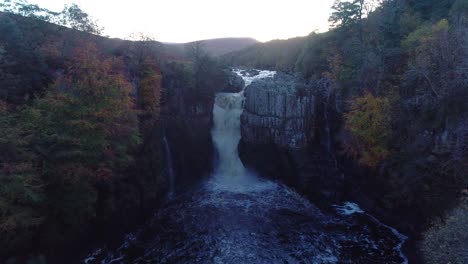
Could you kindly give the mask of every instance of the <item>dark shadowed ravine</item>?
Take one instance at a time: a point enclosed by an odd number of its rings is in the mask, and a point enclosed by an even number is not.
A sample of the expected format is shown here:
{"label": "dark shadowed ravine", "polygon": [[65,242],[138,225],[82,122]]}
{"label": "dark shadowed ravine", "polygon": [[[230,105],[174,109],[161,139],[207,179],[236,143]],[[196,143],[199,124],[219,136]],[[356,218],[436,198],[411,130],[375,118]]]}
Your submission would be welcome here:
{"label": "dark shadowed ravine", "polygon": [[[238,93],[221,93],[217,95],[213,112],[214,124],[212,135],[218,156],[212,177],[191,190],[182,194],[175,193],[145,226],[128,235],[120,247],[112,250],[97,249],[86,258],[85,263],[258,263],[407,263],[406,257],[402,254],[401,247],[407,237],[362,211],[356,204],[350,202],[340,205],[334,205],[335,212],[323,212],[293,190],[280,183],[270,181],[259,177],[245,169],[238,157],[237,146],[240,139],[240,119],[244,98],[243,92]],[[257,78],[268,78],[276,73],[262,70],[257,76],[243,76],[247,86]]]}

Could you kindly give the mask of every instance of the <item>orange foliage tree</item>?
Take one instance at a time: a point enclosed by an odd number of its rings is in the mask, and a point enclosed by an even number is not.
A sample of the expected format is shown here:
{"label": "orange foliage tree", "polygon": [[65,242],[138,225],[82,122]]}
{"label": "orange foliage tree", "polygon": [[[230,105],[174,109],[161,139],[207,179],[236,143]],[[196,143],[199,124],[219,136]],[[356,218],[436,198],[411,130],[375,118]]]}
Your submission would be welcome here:
{"label": "orange foliage tree", "polygon": [[35,100],[34,104],[22,110],[22,121],[33,131],[32,136],[34,144],[32,148],[41,159],[41,174],[47,185],[48,211],[53,212],[52,217],[66,228],[79,226],[96,216],[97,201],[100,194],[99,186],[113,182],[125,168],[133,164],[135,151],[140,141],[137,113],[132,95],[132,85],[126,80],[122,61],[118,59],[101,57],[93,44],[85,43],[75,51],[74,60],[68,65],[66,73],[55,82],[46,92],[43,97]]}

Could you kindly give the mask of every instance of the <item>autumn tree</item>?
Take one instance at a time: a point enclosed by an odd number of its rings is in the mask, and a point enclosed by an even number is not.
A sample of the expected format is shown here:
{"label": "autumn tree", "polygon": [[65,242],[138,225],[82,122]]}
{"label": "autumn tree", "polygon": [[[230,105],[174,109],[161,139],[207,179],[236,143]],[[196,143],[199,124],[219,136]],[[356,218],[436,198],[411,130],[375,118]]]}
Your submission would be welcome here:
{"label": "autumn tree", "polygon": [[367,92],[364,96],[357,98],[350,103],[350,112],[345,114],[345,127],[348,138],[344,141],[344,149],[346,153],[357,158],[361,164],[371,167],[375,167],[386,158],[389,154],[388,144],[390,139],[391,134],[390,117],[389,113],[390,103],[389,99],[382,97],[376,97]]}
{"label": "autumn tree", "polygon": [[408,36],[402,44],[409,50],[412,58],[409,63],[409,70],[407,73],[408,79],[423,82],[430,92],[430,96],[440,99],[448,92],[449,86],[447,75],[455,70],[452,63],[454,60],[450,51],[449,34],[449,24],[445,19],[440,21],[434,26],[425,25],[419,28]]}
{"label": "autumn tree", "polygon": [[140,115],[143,119],[144,126],[148,128],[153,126],[154,121],[159,119],[161,95],[162,93],[162,73],[160,69],[162,49],[162,44],[156,40],[153,36],[139,32],[133,33],[128,37],[134,41],[128,42],[128,49],[129,51],[126,55],[126,61],[129,77],[132,81],[135,87],[135,95],[138,109],[142,110]]}
{"label": "autumn tree", "polygon": [[48,186],[46,190],[49,208],[49,221],[55,222],[59,229],[77,231],[77,227],[96,217],[97,203],[102,193],[102,187],[110,184],[118,178],[123,169],[133,164],[133,154],[140,141],[137,116],[131,95],[132,85],[124,78],[121,60],[101,57],[94,45],[84,43],[75,53],[74,61],[69,64],[65,75],[57,80],[46,92],[44,97],[36,99],[33,105],[23,111],[23,122],[29,125],[33,131],[32,139],[35,143],[34,148],[41,161],[41,173]]}
{"label": "autumn tree", "polygon": [[31,151],[30,147],[32,143],[28,127],[18,122],[19,116],[8,109],[7,103],[0,100],[0,238],[0,252],[11,250],[21,246],[26,246],[27,241],[31,241],[37,229],[43,222],[45,217],[44,206],[44,194],[45,184],[40,175],[38,168],[37,156]]}
{"label": "autumn tree", "polygon": [[465,101],[468,95],[466,89],[466,72],[467,54],[465,34],[460,28],[464,27],[456,24],[450,25],[449,20],[443,19],[433,25],[423,25],[410,34],[402,43],[409,55],[408,68],[405,73],[405,77],[408,84],[405,93],[413,96],[420,102],[419,111],[423,112],[427,116],[432,118],[424,120],[434,126],[446,126],[446,119],[455,120],[464,115],[468,110]]}
{"label": "autumn tree", "polygon": [[148,58],[142,62],[140,75],[139,88],[139,96],[140,106],[145,113],[146,114],[152,116],[151,120],[159,119],[160,113],[160,105],[162,89],[162,75],[154,59]]}

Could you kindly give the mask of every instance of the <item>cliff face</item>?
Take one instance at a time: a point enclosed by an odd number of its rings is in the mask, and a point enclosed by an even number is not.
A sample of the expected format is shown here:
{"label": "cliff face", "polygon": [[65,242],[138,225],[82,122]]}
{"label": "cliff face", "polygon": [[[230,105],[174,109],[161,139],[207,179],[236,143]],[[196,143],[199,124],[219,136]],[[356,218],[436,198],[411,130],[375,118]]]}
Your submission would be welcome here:
{"label": "cliff face", "polygon": [[324,146],[326,126],[323,117],[323,105],[318,103],[321,96],[319,84],[308,84],[301,78],[283,73],[279,73],[273,78],[267,78],[256,81],[246,88],[245,93],[246,98],[244,111],[241,117],[241,133],[242,137],[239,148],[240,156],[244,164],[265,177],[281,180],[316,201],[339,200],[342,195],[343,180],[335,165],[333,156]]}
{"label": "cliff face", "polygon": [[173,88],[169,97],[163,107],[163,119],[165,134],[169,141],[175,176],[175,186],[180,187],[184,185],[196,182],[200,176],[210,173],[212,166],[212,162],[214,155],[210,131],[212,126],[212,116],[213,98],[208,97],[204,98],[198,98],[175,87],[165,87],[169,89]]}
{"label": "cliff face", "polygon": [[191,80],[196,79],[191,72],[178,67],[171,68],[167,66],[163,80],[163,85],[166,92],[163,100],[162,115],[165,133],[169,143],[175,177],[175,187],[180,188],[195,183],[202,177],[207,176],[212,172],[213,162],[215,155],[211,132],[213,125],[213,109],[215,93],[222,91],[238,91],[242,89],[244,82],[232,73],[225,71],[216,71],[224,78],[212,78],[211,83],[212,87],[201,86],[196,88]]}
{"label": "cliff face", "polygon": [[308,142],[313,136],[314,126],[315,98],[310,90],[300,78],[290,75],[279,73],[273,78],[268,78],[256,81],[246,88],[245,94],[246,98],[244,111],[241,117],[241,131],[243,140],[248,143],[261,143],[263,144],[272,143],[280,147],[291,149],[298,149],[305,148]]}

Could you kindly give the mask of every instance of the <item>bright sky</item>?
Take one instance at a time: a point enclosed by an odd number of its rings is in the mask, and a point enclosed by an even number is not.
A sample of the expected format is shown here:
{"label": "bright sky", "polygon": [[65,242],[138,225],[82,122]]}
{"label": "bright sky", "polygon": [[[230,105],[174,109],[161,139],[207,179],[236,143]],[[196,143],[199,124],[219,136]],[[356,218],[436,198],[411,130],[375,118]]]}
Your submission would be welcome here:
{"label": "bright sky", "polygon": [[186,42],[204,39],[227,37],[251,37],[261,41],[266,41],[274,39],[283,39],[298,36],[304,36],[315,30],[324,31],[328,30],[328,20],[334,0],[134,0],[130,1],[104,0],[30,0],[30,2],[54,11],[61,11],[64,5],[74,3],[97,20],[99,25],[105,28],[104,34],[111,37],[128,38],[133,32],[142,32],[164,42]]}

